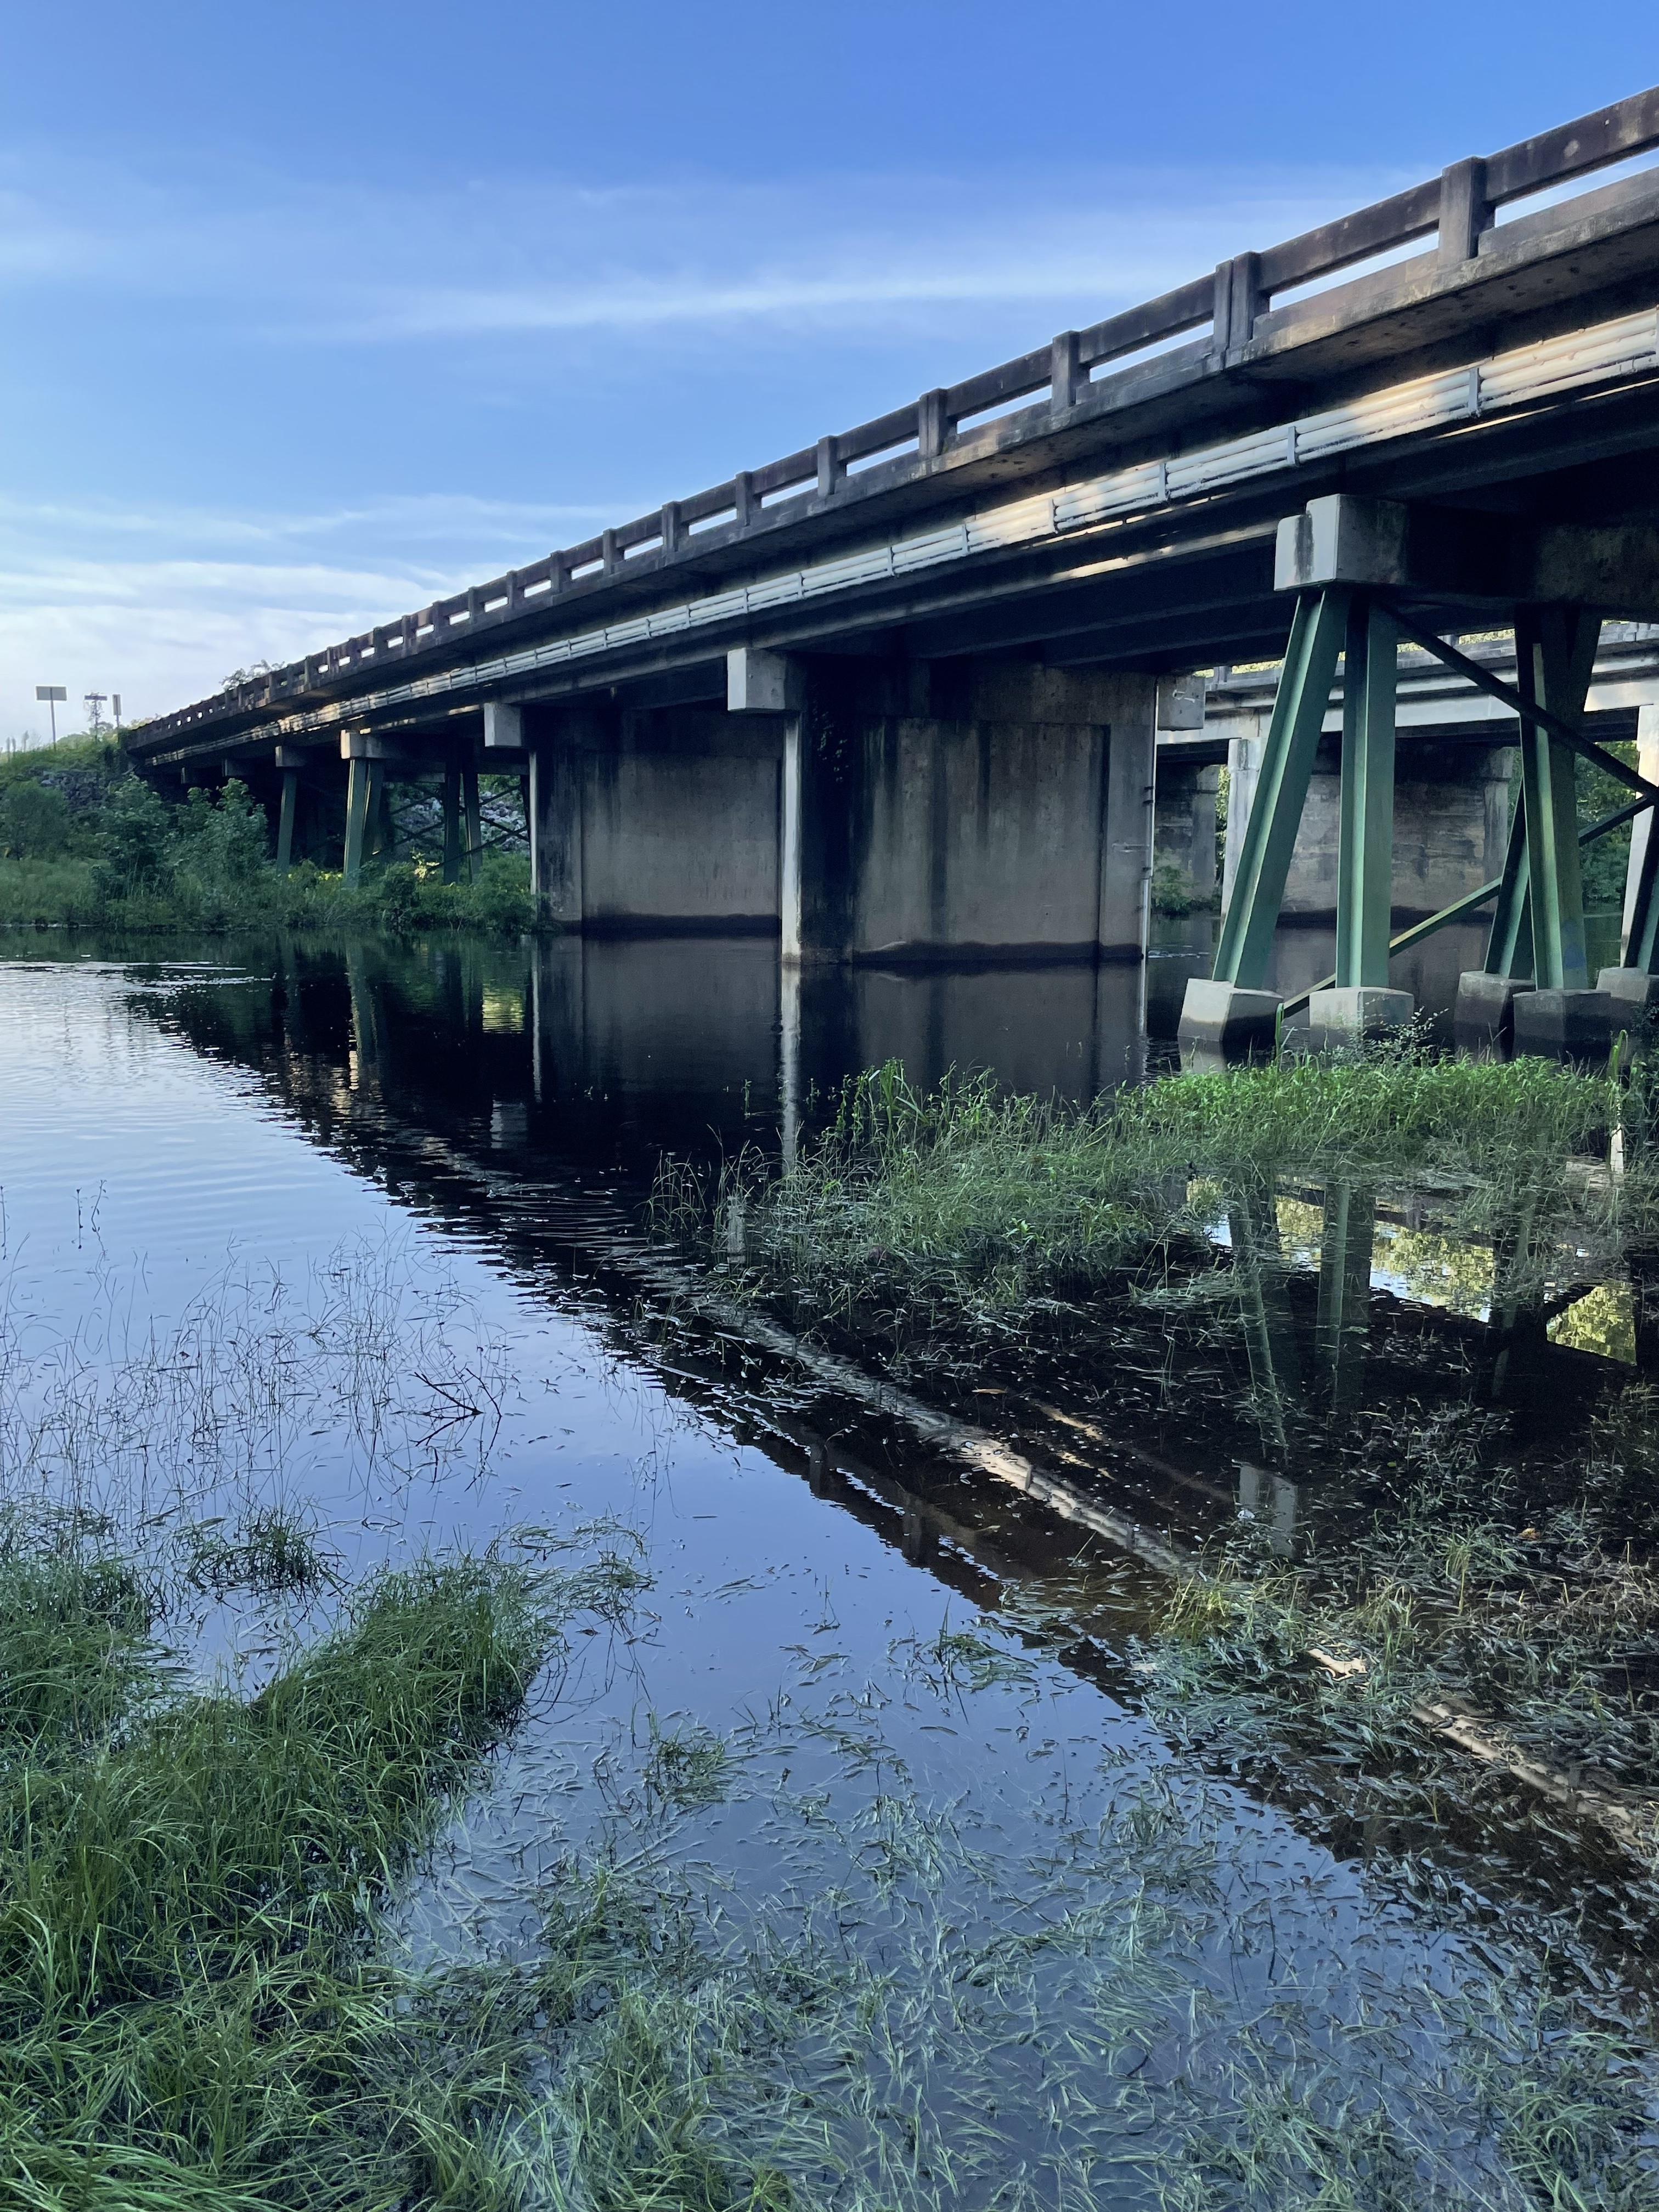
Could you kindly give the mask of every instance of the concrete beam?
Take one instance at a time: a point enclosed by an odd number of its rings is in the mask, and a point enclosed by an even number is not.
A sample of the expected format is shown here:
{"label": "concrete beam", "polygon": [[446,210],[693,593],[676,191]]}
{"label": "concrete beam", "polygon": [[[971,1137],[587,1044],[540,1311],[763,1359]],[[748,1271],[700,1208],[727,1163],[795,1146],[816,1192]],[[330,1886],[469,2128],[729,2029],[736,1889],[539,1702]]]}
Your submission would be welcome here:
{"label": "concrete beam", "polygon": [[518,750],[523,746],[523,711],[520,706],[491,699],[483,702],[483,744],[486,750]]}
{"label": "concrete beam", "polygon": [[804,699],[804,683],[799,662],[788,655],[744,646],[732,648],[727,654],[726,706],[729,713],[799,713]]}
{"label": "concrete beam", "polygon": [[1659,529],[1644,525],[1587,526],[1534,523],[1511,516],[1336,494],[1311,500],[1303,513],[1280,521],[1275,544],[1275,590],[1301,592],[1345,584],[1451,601],[1516,605],[1563,604],[1638,622],[1659,619]]}

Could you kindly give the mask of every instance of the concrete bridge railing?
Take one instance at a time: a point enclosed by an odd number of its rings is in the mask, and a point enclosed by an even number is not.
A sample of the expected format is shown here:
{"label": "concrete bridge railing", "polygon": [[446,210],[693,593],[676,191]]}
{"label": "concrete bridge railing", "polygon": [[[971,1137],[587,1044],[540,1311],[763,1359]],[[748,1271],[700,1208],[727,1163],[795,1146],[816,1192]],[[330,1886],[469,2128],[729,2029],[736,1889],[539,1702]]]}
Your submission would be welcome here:
{"label": "concrete bridge railing", "polygon": [[[865,422],[443,599],[147,725],[149,737],[185,739],[348,682],[431,659],[555,603],[657,572],[801,520],[854,509],[871,495],[988,457],[1058,426],[1081,426],[1143,398],[1177,389],[1218,367],[1293,346],[1330,325],[1334,313],[1371,319],[1420,303],[1439,276],[1525,245],[1528,227],[1559,226],[1559,208],[1521,213],[1519,205],[1659,145],[1659,87],[1486,157],[1461,160],[1434,178],[1269,249],[1237,254],[1206,276]],[[1574,210],[1587,216],[1627,185],[1580,195]],[[1401,259],[1400,250],[1426,240],[1425,251]],[[1325,288],[1342,276],[1340,301]]]}

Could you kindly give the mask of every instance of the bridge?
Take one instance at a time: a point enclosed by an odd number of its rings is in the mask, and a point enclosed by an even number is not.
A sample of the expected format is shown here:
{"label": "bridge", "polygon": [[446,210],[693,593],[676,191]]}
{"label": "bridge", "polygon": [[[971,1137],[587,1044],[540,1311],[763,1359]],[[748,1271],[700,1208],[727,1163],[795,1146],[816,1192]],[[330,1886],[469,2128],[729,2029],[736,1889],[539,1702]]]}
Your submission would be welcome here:
{"label": "bridge", "polygon": [[[888,413],[136,729],[128,745],[143,773],[191,782],[240,775],[279,810],[278,861],[308,849],[357,875],[374,847],[388,781],[435,779],[444,793],[447,874],[477,865],[477,775],[494,768],[526,779],[535,896],[547,921],[570,929],[775,932],[787,964],[1138,958],[1145,952],[1158,726],[1188,718],[1193,671],[1282,661],[1212,977],[1188,987],[1186,1034],[1231,1049],[1279,1018],[1265,969],[1340,665],[1337,975],[1313,1011],[1340,1034],[1389,1020],[1395,695],[1403,641],[1512,717],[1525,791],[1486,902],[1495,919],[1471,1014],[1577,1032],[1608,1000],[1587,969],[1572,787],[1577,756],[1595,754],[1644,818],[1659,786],[1598,746],[1582,724],[1602,622],[1659,619],[1659,88],[1434,178]],[[1644,1000],[1659,926],[1655,840],[1620,987]],[[1515,633],[1510,678],[1446,641],[1480,629]]]}

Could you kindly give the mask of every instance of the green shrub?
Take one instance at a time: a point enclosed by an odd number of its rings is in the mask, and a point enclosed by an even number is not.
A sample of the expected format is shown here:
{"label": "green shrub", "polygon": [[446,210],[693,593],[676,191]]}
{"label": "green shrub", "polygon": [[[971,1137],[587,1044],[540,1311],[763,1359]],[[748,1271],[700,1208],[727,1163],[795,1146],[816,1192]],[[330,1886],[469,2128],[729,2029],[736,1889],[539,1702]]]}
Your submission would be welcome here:
{"label": "green shrub", "polygon": [[0,793],[0,842],[9,857],[51,860],[62,854],[68,844],[71,828],[70,807],[61,793],[39,781],[17,781]]}

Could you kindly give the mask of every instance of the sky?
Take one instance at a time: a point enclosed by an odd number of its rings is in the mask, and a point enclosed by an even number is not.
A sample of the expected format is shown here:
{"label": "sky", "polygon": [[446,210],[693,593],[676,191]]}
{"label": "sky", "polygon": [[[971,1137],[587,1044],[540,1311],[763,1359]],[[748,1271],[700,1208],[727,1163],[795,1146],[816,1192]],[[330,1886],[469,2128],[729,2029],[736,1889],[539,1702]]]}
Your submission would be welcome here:
{"label": "sky", "polygon": [[236,669],[287,659],[793,450],[1396,188],[1659,81],[1659,15],[1650,0],[1599,0],[1592,15],[1522,0],[1500,9],[1098,0],[1024,9],[980,0],[501,0],[469,7],[416,0],[82,0],[70,9],[0,0],[0,744],[45,735],[36,684],[64,685],[59,728],[80,726],[88,691],[119,692],[130,720],[205,696]]}

